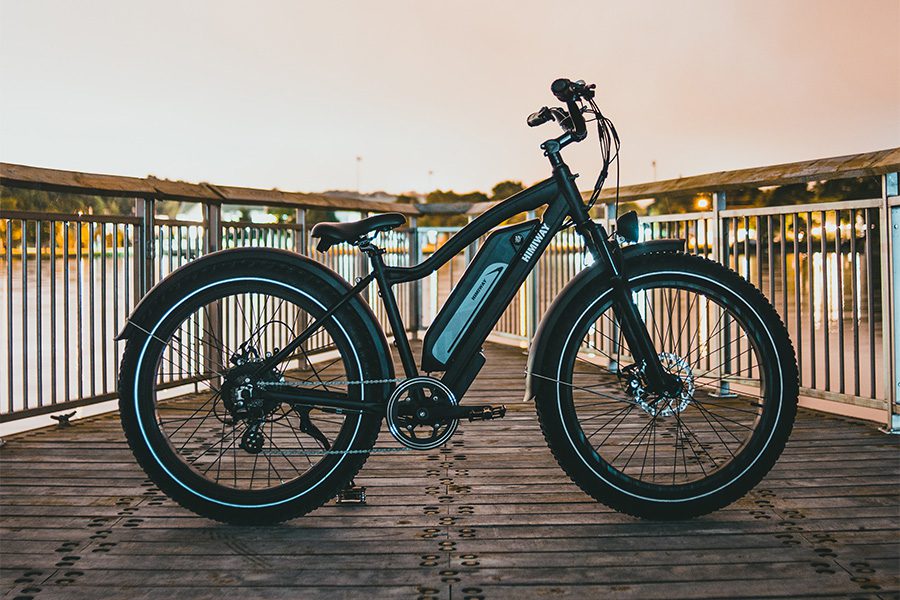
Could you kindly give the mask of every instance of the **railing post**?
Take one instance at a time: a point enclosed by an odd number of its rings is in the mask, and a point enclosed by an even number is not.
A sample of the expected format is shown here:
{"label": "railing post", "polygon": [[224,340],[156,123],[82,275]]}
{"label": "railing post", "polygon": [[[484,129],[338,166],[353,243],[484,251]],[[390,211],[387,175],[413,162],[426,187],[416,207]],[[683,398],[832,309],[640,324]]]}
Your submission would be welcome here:
{"label": "railing post", "polygon": [[[417,339],[422,325],[422,281],[418,279],[409,283],[409,301],[410,311],[408,327],[410,329],[412,339]],[[408,231],[409,241],[409,256],[410,266],[420,263],[422,259],[421,248],[417,220],[417,216],[411,216],[409,220],[409,227]]]}
{"label": "railing post", "polygon": [[221,203],[208,201],[203,204],[204,210],[204,254],[208,254],[217,251],[222,247],[222,241]]}
{"label": "railing post", "polygon": [[[294,249],[299,255],[308,256],[309,252],[309,239],[307,225],[307,208],[299,208],[295,210],[295,222],[299,227],[295,231],[295,240]],[[303,310],[298,316],[298,324],[299,330],[303,330],[309,325],[308,314]],[[303,358],[299,360],[300,369],[307,370],[311,367],[308,355],[303,352]]]}
{"label": "railing post", "polygon": [[[351,256],[355,255],[355,265],[352,275],[348,278],[352,283],[365,276],[369,268],[369,260],[366,254],[353,248],[348,248],[344,246],[345,251],[351,252]],[[367,301],[374,311],[378,314],[378,310],[375,306],[376,301],[380,296],[376,285],[370,285],[361,294]],[[365,211],[359,211],[359,219],[364,219],[369,217],[369,212]]]}
{"label": "railing post", "polygon": [[135,302],[142,298],[152,286],[154,281],[155,233],[154,215],[155,211],[155,198],[135,198],[134,215],[140,219],[139,232],[135,239],[136,247],[134,252]]}
{"label": "railing post", "polygon": [[714,230],[713,243],[714,245],[713,254],[716,261],[724,265],[725,257],[723,242],[723,224],[720,212],[726,208],[726,192],[713,192],[713,224]]}
{"label": "railing post", "polygon": [[295,213],[295,218],[298,229],[295,235],[295,250],[298,254],[307,255],[308,249],[308,236],[306,218],[306,208],[298,208]]}
{"label": "railing post", "polygon": [[[719,376],[718,391],[712,396],[722,398],[731,398],[736,396],[730,389],[730,382],[721,376],[730,373],[731,350],[730,346],[731,340],[731,320],[726,314],[719,335],[719,346],[722,351],[723,357],[716,359],[721,365]],[[725,224],[720,212],[726,209],[726,193],[723,191],[713,192],[713,223],[715,228],[714,243],[714,254],[716,261],[727,267],[728,258],[727,249],[727,237],[725,233]]]}
{"label": "railing post", "polygon": [[[621,351],[619,347],[619,341],[620,335],[618,322],[614,319],[611,325],[612,329],[610,335],[605,338],[602,342],[603,345],[609,348],[609,358],[608,369],[610,373],[618,373],[620,368],[619,361],[611,357],[618,357]],[[617,220],[617,206],[615,202],[609,202],[604,205],[604,217],[605,221],[604,225],[608,232],[612,230],[612,224]]]}
{"label": "railing post", "polygon": [[[479,246],[479,241],[477,238],[475,241],[465,248],[464,255],[466,266],[470,264],[478,250]],[[476,218],[470,215],[467,218],[467,224],[472,222]]]}
{"label": "railing post", "polygon": [[[470,254],[466,255],[467,266],[477,253],[480,247],[480,239],[476,239],[467,249],[467,253],[470,249]],[[467,218],[469,223],[478,217],[469,215]]]}
{"label": "railing post", "polygon": [[885,390],[885,398],[887,405],[887,422],[885,432],[900,434],[900,355],[900,336],[896,333],[900,321],[900,191],[898,191],[898,172],[882,175],[881,238],[882,320],[883,355]]}
{"label": "railing post", "polygon": [[[208,350],[204,367],[204,373],[215,373],[221,369],[225,362],[222,352],[224,347],[223,332],[223,311],[221,302],[216,302],[207,314],[209,321],[203,329],[203,347]],[[223,232],[221,218],[221,202],[207,201],[203,204],[204,214],[204,254],[208,254],[219,250],[222,245]]]}

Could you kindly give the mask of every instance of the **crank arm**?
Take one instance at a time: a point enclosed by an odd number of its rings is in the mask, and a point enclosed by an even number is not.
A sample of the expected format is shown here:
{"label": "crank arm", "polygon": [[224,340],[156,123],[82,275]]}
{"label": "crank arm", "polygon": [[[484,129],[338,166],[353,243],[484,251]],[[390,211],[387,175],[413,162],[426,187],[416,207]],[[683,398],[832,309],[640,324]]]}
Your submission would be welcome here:
{"label": "crank arm", "polygon": [[365,402],[351,399],[345,394],[330,391],[296,388],[279,390],[259,390],[256,394],[265,401],[272,401],[286,404],[300,409],[316,408],[333,411],[338,413],[351,412],[374,414],[384,414],[384,405],[379,402]]}
{"label": "crank arm", "polygon": [[429,412],[432,417],[439,418],[445,418],[468,419],[469,421],[498,419],[504,417],[506,413],[506,406],[502,405],[498,406],[486,405],[468,406],[458,405],[456,406],[443,406],[430,408]]}

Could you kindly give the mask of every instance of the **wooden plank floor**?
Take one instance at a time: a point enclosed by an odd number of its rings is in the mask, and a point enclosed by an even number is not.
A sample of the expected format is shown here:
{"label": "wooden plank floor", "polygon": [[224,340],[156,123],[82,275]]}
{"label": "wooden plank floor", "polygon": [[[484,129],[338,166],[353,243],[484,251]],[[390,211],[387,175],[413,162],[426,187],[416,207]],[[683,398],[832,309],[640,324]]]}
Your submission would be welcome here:
{"label": "wooden plank floor", "polygon": [[491,345],[488,364],[466,401],[506,403],[513,408],[502,422],[464,424],[446,449],[424,453],[374,455],[356,482],[368,487],[368,506],[326,506],[308,516],[283,525],[247,528],[222,525],[194,516],[162,496],[136,467],[114,415],[88,419],[66,429],[46,429],[9,438],[0,451],[0,593],[5,598],[437,598],[446,599],[545,598],[817,597],[900,598],[900,439],[882,434],[872,424],[802,411],[787,451],[769,477],[748,496],[725,510],[691,521],[663,523],[642,521],[615,513],[585,496],[563,475],[545,446],[531,406],[522,403],[524,359],[521,350]]}

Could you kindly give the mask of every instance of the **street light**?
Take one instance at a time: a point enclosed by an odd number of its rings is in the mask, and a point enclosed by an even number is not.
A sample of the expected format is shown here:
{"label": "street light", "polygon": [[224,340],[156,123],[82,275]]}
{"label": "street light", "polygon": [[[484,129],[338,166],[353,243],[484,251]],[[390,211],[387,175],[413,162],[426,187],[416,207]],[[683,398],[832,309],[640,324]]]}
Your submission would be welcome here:
{"label": "street light", "polygon": [[363,159],[361,156],[356,156],[356,190],[358,195],[360,192],[360,177],[361,163]]}

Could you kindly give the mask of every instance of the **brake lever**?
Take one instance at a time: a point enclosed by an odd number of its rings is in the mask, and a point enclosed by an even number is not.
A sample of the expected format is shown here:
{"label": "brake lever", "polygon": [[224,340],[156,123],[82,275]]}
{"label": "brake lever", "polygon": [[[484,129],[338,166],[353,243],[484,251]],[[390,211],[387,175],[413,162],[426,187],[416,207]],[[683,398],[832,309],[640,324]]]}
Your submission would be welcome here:
{"label": "brake lever", "polygon": [[538,111],[528,116],[527,121],[528,126],[533,127],[539,126],[553,119],[552,111],[548,107],[544,106]]}
{"label": "brake lever", "polygon": [[586,100],[592,100],[595,96],[596,84],[586,84],[584,80],[579,80],[573,83],[573,87],[578,96]]}

